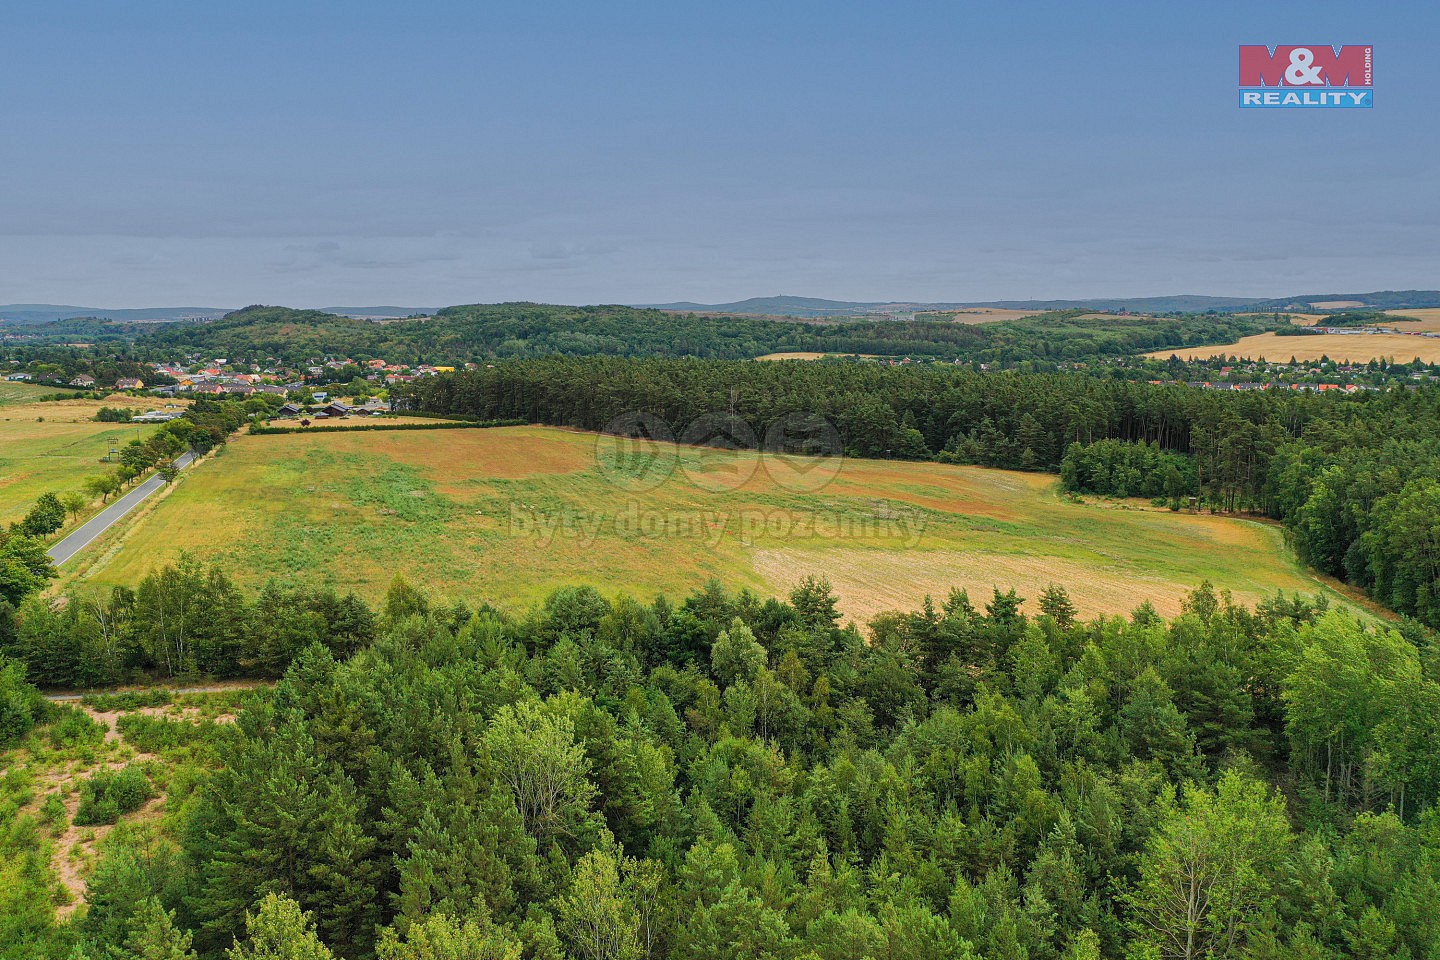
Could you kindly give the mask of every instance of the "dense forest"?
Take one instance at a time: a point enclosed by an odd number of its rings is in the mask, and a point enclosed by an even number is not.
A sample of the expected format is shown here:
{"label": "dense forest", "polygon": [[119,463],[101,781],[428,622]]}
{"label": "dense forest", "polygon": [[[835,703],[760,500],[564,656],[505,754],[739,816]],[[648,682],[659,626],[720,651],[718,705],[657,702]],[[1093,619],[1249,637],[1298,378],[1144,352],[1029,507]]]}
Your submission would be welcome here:
{"label": "dense forest", "polygon": [[[1261,513],[1286,523],[1301,557],[1322,571],[1361,587],[1394,609],[1440,627],[1440,534],[1425,519],[1440,514],[1440,392],[1430,388],[1342,396],[1288,391],[1217,392],[1062,374],[985,374],[937,366],[915,369],[839,363],[766,364],[688,361],[553,358],[496,365],[493,369],[427,378],[406,388],[420,410],[490,419],[517,418],[602,431],[628,411],[644,411],[664,421],[676,438],[702,416],[721,412],[744,421],[757,438],[797,411],[817,416],[835,426],[849,455],[978,464],[1018,469],[1059,470],[1074,489],[1093,493],[1166,497],[1178,508],[1192,496],[1209,509]],[[1144,445],[1127,452],[1114,443]]]}
{"label": "dense forest", "polygon": [[1227,343],[1275,325],[1273,320],[1225,315],[1184,314],[1165,318],[1092,315],[1076,309],[981,325],[940,321],[791,321],[741,316],[678,314],[619,306],[567,306],[511,303],[448,307],[429,318],[380,323],[278,307],[250,307],[214,321],[166,324],[136,341],[136,351],[153,359],[169,359],[179,353],[298,362],[328,356],[442,364],[495,359],[590,355],[722,359],[743,359],[784,351],[955,358],[986,362],[1056,361],[1120,355],[1172,347]]}
{"label": "dense forest", "polygon": [[[166,673],[207,669],[285,677],[226,726],[140,717],[122,720],[123,734],[182,763],[169,776],[173,830],[116,830],[86,885],[87,911],[57,924],[34,823],[11,802],[0,811],[0,956],[20,958],[329,958],[552,960],[827,960],[1432,957],[1440,947],[1440,827],[1434,737],[1440,729],[1436,652],[1427,638],[1374,629],[1300,599],[1278,597],[1249,612],[1203,585],[1168,624],[1142,603],[1131,617],[1081,622],[1061,587],[1029,599],[999,592],[979,603],[960,591],[916,611],[878,616],[864,633],[840,623],[827,583],[807,580],[784,601],[732,594],[713,583],[675,605],[563,588],[524,617],[434,601],[398,580],[377,612],[350,598],[269,590],[249,598],[217,570],[169,569],[99,604],[37,605],[0,674],[0,729],[9,741],[65,743],[88,735],[84,715],[39,704],[17,665],[43,673],[58,661],[104,657]],[[143,765],[86,784],[84,816],[118,816],[153,791]],[[194,625],[190,644],[156,632],[177,617]],[[71,651],[33,646],[40,635],[68,637]]]}

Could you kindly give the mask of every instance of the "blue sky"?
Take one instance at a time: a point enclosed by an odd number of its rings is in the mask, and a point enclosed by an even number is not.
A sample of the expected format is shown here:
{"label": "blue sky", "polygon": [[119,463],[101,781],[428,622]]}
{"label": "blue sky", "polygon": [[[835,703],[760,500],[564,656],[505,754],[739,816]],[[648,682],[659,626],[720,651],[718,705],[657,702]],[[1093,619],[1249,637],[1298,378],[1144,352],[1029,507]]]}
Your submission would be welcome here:
{"label": "blue sky", "polygon": [[[1203,293],[1250,296],[1440,286],[1440,6],[1432,2],[1013,2],[419,3],[248,0],[244,3],[14,1],[0,10],[0,302],[59,302],[116,307],[166,304],[421,305],[525,299],[559,302],[719,301],[784,293],[845,299],[973,300]],[[1374,43],[1376,108],[1344,111],[1239,110],[1235,104],[1238,43]]]}

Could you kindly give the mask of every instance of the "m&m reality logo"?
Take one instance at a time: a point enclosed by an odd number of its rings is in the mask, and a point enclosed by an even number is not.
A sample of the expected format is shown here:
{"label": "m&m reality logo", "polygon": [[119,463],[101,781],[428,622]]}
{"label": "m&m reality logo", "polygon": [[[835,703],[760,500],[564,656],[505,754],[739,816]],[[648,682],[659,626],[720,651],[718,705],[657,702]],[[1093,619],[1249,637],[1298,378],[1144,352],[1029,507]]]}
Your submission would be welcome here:
{"label": "m&m reality logo", "polygon": [[1318,45],[1240,45],[1239,50],[1239,105],[1243,108],[1368,108],[1373,106],[1372,74],[1373,68],[1373,48],[1369,45],[1346,45],[1338,47]]}

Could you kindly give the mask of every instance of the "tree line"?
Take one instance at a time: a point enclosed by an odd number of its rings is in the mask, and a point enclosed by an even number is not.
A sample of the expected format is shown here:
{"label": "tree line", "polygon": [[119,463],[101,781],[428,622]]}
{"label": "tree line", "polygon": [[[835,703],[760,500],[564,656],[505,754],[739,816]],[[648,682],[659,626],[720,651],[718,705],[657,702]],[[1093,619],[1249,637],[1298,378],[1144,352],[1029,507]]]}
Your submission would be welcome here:
{"label": "tree line", "polygon": [[[226,616],[268,633],[269,671],[285,677],[215,737],[170,840],[143,832],[115,835],[87,883],[87,909],[66,925],[33,910],[23,914],[25,957],[434,958],[672,960],[1230,958],[1431,956],[1440,946],[1440,838],[1435,809],[1440,777],[1430,746],[1440,718],[1432,636],[1366,627],[1321,603],[1279,595],[1249,611],[1203,584],[1168,623],[1143,603],[1129,616],[1082,621],[1061,586],[1032,601],[998,589],[981,604],[962,591],[872,620],[865,631],[843,625],[828,583],[808,579],[782,600],[707,585],[680,601],[607,598],[586,587],[560,589],[525,615],[439,602],[398,579],[377,611],[352,603],[351,628],[337,629],[330,601],[269,588],[257,598],[229,592],[217,570],[161,571],[159,581],[196,576],[217,599],[194,622]],[[213,636],[187,645],[191,657],[260,655]],[[24,682],[0,664],[0,687]]]}

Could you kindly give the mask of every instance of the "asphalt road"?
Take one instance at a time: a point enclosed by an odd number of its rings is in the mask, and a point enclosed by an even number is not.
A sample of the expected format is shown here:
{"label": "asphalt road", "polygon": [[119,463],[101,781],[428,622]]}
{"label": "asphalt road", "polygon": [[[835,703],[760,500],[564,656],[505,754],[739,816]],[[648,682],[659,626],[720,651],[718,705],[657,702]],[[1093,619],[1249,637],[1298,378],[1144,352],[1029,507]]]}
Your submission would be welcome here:
{"label": "asphalt road", "polygon": [[[164,485],[164,481],[158,474],[151,477],[111,504],[99,513],[51,547],[47,553],[56,566],[62,565],[114,524],[133,510]],[[176,460],[176,465],[182,469],[191,463],[193,455],[187,452]]]}

